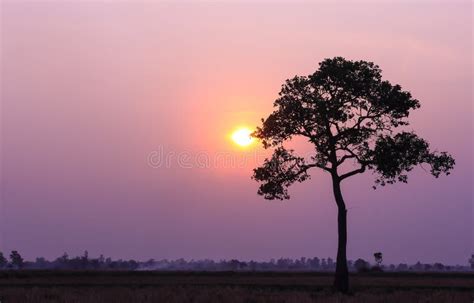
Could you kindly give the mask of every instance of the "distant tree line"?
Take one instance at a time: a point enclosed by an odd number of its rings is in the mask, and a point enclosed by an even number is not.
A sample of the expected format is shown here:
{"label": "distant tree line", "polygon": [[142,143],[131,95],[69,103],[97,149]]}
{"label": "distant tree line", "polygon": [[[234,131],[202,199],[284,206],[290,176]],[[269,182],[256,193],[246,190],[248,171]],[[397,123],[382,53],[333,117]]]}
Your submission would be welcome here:
{"label": "distant tree line", "polygon": [[[97,258],[91,258],[86,250],[82,256],[71,257],[66,253],[52,261],[39,257],[34,261],[25,261],[18,251],[14,250],[9,254],[8,258],[0,251],[0,270],[43,269],[76,270],[150,270],[173,271],[323,271],[331,272],[336,270],[336,264],[332,258],[304,257],[297,259],[286,258],[274,259],[267,261],[241,261],[236,259],[215,261],[210,259],[198,260],[187,260],[183,259],[169,260],[165,259],[159,260],[150,259],[146,261],[127,260],[107,258],[101,255]],[[474,254],[468,261],[471,266],[455,265],[445,265],[441,263],[428,264],[419,262],[411,265],[402,263],[398,264],[383,265],[383,254],[378,252],[374,254],[374,264],[360,258],[354,261],[348,259],[348,267],[351,272],[380,272],[384,271],[397,272],[411,271],[416,272],[433,272],[454,271],[458,272],[474,270]]]}

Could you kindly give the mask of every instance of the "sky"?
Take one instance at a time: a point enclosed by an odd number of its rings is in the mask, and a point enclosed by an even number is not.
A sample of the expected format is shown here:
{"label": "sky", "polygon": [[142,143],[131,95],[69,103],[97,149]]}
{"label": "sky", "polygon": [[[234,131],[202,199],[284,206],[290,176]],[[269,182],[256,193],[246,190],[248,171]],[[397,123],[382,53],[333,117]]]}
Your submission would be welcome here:
{"label": "sky", "polygon": [[[243,150],[230,141],[231,132],[241,126],[254,127],[272,111],[272,104],[286,78],[313,73],[323,59],[341,55],[347,59],[375,61],[383,71],[383,77],[411,92],[423,105],[410,115],[410,128],[429,141],[434,150],[451,152],[457,163],[452,175],[435,179],[422,169],[414,169],[407,183],[372,190],[374,176],[369,173],[350,178],[342,186],[348,209],[348,258],[373,260],[373,252],[382,251],[386,263],[442,262],[448,264],[465,264],[474,251],[473,190],[473,98],[472,1],[322,1],[293,3],[289,1],[234,2],[78,1],[1,1],[1,174],[0,251],[17,250],[28,260],[40,256],[52,259],[63,254],[78,255],[87,249],[92,257],[101,254],[115,258],[158,259],[166,258],[266,260],[283,257],[335,257],[337,244],[336,208],[328,174],[314,169],[311,180],[290,187],[290,201],[268,201],[257,195],[258,184],[250,178],[253,169],[270,153],[256,143]],[[302,155],[309,152],[311,147],[299,141],[294,143]]]}

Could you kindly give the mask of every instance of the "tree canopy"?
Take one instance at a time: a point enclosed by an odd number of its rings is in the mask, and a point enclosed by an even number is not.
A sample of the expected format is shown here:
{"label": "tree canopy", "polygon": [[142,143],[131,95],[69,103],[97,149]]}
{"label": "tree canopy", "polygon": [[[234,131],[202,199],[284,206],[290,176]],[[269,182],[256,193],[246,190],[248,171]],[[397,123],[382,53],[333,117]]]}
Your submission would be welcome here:
{"label": "tree canopy", "polygon": [[[258,193],[269,199],[289,199],[287,187],[296,182],[301,182],[309,178],[308,169],[315,167],[330,173],[340,181],[357,174],[370,170],[376,173],[375,186],[407,181],[407,173],[418,165],[425,164],[429,165],[431,174],[436,177],[448,173],[453,168],[455,161],[448,153],[432,151],[427,141],[419,137],[413,132],[404,130],[409,123],[407,119],[411,111],[420,108],[420,102],[398,84],[394,85],[382,79],[380,67],[371,62],[347,60],[339,56],[321,62],[318,70],[309,76],[297,76],[285,82],[274,104],[275,109],[266,119],[262,119],[262,124],[252,135],[261,140],[265,148],[275,148],[272,158],[265,160],[262,166],[254,169],[253,179],[261,182]],[[315,146],[315,154],[308,160],[296,155],[293,150],[287,150],[282,143],[295,136],[302,136]],[[355,165],[354,169],[342,173],[337,170],[347,161],[352,161]]]}

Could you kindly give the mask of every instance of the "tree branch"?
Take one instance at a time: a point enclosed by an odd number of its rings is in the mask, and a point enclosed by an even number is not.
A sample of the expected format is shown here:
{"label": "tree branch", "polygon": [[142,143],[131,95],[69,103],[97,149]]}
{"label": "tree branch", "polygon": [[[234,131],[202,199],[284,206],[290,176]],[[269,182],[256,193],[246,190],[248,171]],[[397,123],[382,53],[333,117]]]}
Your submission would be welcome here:
{"label": "tree branch", "polygon": [[339,166],[340,165],[347,159],[353,158],[357,158],[358,157],[354,154],[350,155],[344,155],[341,159],[337,161],[337,165]]}
{"label": "tree branch", "polygon": [[311,164],[311,166],[307,168],[313,167],[317,167],[322,169],[328,172],[331,172],[331,169],[325,166],[320,165],[316,164]]}
{"label": "tree branch", "polygon": [[352,176],[357,174],[365,172],[366,166],[367,165],[362,165],[360,168],[347,173],[340,176],[340,180],[344,180],[344,179]]}

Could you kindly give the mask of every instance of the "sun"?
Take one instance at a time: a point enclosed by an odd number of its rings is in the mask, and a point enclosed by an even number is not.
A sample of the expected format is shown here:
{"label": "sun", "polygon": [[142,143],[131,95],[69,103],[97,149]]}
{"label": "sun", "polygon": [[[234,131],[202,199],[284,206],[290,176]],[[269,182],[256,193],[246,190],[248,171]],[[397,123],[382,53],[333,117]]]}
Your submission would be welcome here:
{"label": "sun", "polygon": [[250,145],[254,140],[254,138],[250,136],[253,131],[247,128],[243,127],[238,129],[232,133],[232,140],[238,145],[244,147]]}

